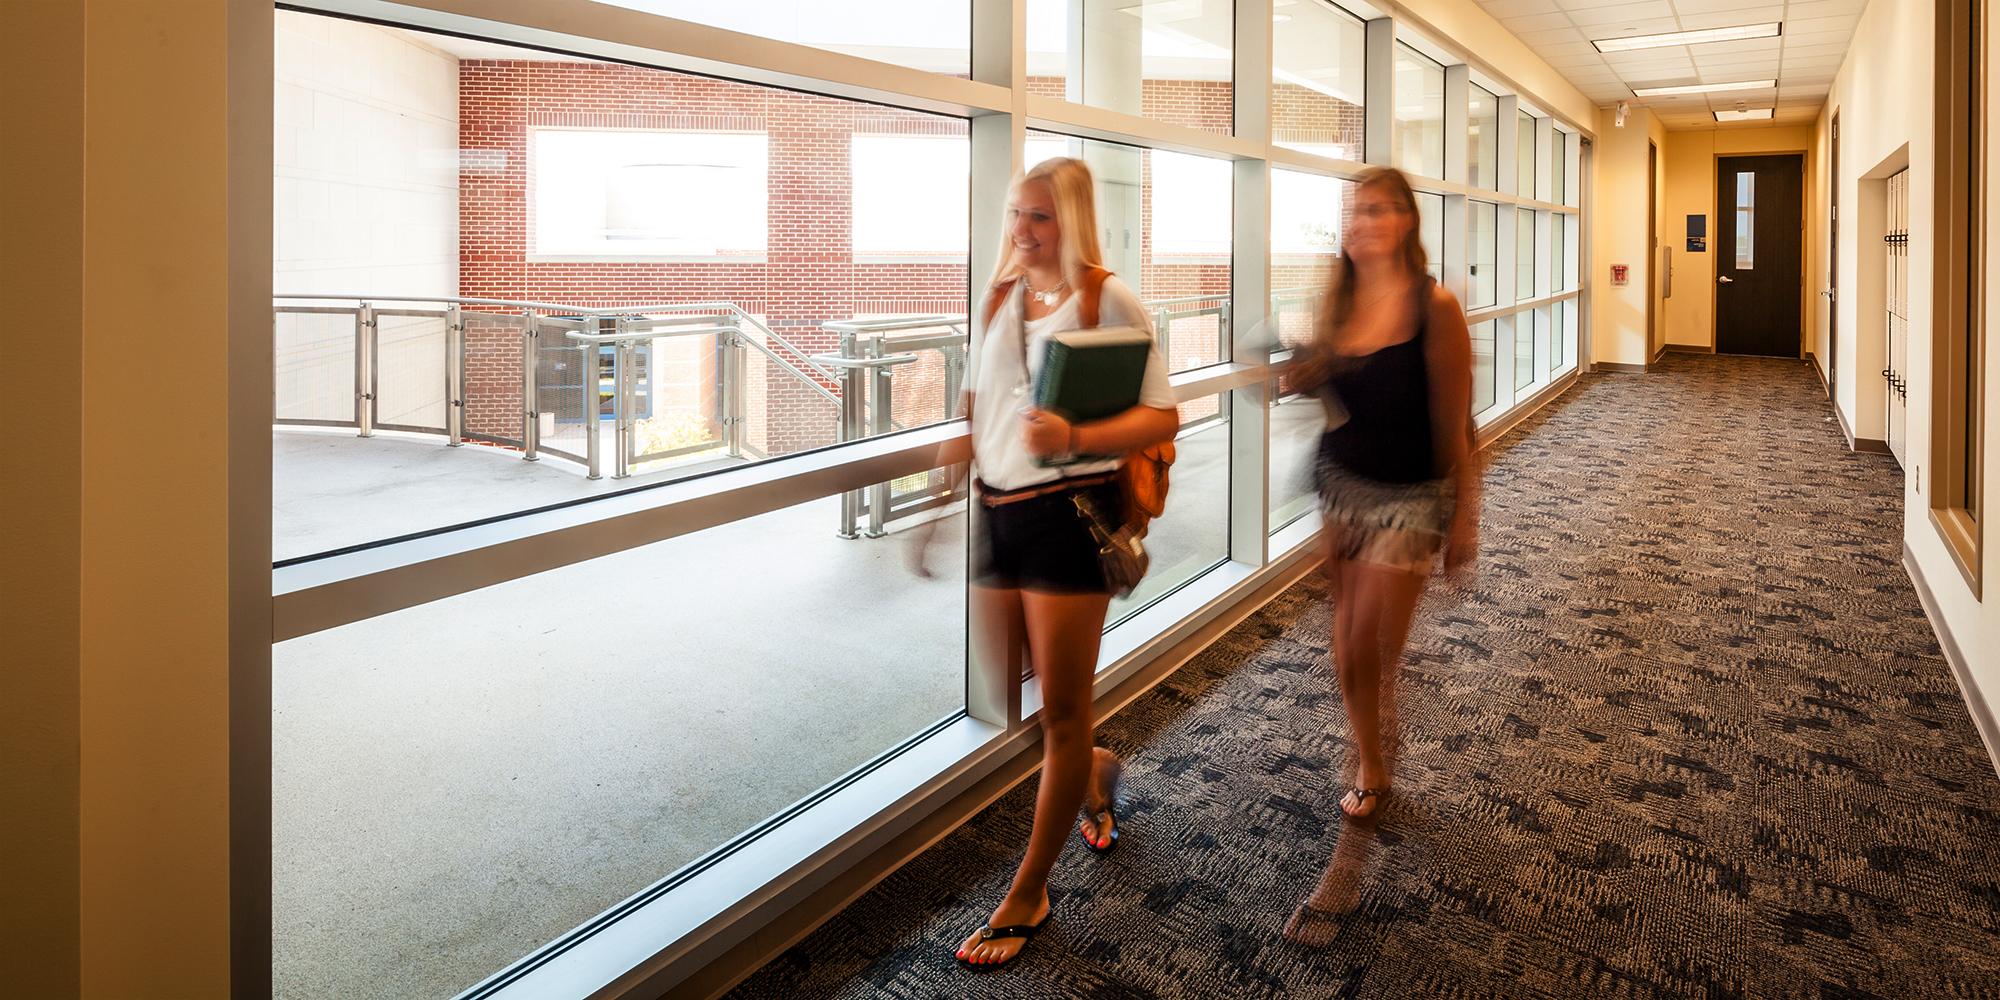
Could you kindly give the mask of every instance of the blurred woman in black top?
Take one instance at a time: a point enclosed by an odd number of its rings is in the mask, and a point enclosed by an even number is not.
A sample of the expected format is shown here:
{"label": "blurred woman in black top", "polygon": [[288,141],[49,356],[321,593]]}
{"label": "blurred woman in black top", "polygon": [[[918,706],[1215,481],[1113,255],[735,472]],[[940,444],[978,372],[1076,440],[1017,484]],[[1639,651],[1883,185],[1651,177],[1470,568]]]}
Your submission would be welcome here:
{"label": "blurred woman in black top", "polygon": [[1294,389],[1319,392],[1330,415],[1315,467],[1328,575],[1335,584],[1334,661],[1359,755],[1353,787],[1340,803],[1346,814],[1357,819],[1373,816],[1392,783],[1383,752],[1382,692],[1392,686],[1414,612],[1435,558],[1442,551],[1448,570],[1466,566],[1476,549],[1479,480],[1472,453],[1470,337],[1459,302],[1429,277],[1414,194],[1401,172],[1381,167],[1363,176],[1355,192],[1354,210],[1309,344],[1300,350],[1290,373]]}

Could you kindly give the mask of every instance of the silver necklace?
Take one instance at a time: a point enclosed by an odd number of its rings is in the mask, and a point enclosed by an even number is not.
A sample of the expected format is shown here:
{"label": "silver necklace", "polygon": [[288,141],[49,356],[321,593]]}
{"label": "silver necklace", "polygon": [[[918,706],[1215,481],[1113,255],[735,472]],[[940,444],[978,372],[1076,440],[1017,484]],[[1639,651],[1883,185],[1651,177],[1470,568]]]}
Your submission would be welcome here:
{"label": "silver necklace", "polygon": [[1023,274],[1023,283],[1031,297],[1044,306],[1052,306],[1056,304],[1066,286],[1066,279],[1060,280],[1051,288],[1044,290],[1036,290]]}

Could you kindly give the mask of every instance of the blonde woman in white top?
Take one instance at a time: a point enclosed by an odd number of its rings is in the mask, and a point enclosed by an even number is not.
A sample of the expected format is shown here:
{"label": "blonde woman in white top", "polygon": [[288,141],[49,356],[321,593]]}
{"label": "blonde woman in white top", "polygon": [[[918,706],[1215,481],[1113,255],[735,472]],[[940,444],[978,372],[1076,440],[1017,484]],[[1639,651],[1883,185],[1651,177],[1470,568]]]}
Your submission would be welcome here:
{"label": "blonde woman in white top", "polygon": [[[1031,387],[1049,334],[1091,325],[1152,327],[1135,294],[1103,268],[1095,220],[1093,179],[1087,166],[1077,159],[1058,158],[1038,163],[1010,187],[1004,241],[987,298],[980,352],[975,359],[965,411],[970,417],[984,528],[972,541],[974,634],[1002,644],[1022,636],[1042,695],[1043,768],[1030,840],[1009,892],[982,927],[962,942],[957,959],[968,968],[990,971],[1013,960],[1050,913],[1046,881],[1080,806],[1089,806],[1080,833],[1088,846],[1101,853],[1117,843],[1113,798],[1120,766],[1115,754],[1093,745],[1092,686],[1110,595],[1092,538],[1072,499],[1077,490],[1089,491],[1101,510],[1119,510],[1116,473],[1122,458],[1045,467],[1037,459],[1070,455],[1122,455],[1173,439],[1179,427],[1177,405],[1156,343],[1148,361],[1139,406],[1102,420],[1077,425],[1032,406]],[[1004,649],[994,649],[987,662],[1009,662]]]}

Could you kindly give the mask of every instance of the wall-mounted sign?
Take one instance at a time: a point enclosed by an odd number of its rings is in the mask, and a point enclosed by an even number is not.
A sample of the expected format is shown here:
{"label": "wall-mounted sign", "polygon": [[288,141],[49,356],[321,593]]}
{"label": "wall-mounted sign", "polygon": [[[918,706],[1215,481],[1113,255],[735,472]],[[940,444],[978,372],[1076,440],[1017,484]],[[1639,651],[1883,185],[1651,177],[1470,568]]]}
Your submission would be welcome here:
{"label": "wall-mounted sign", "polygon": [[1692,214],[1686,217],[1686,248],[1688,253],[1701,253],[1706,251],[1706,215]]}
{"label": "wall-mounted sign", "polygon": [[1614,263],[1611,267],[1611,281],[1614,286],[1623,286],[1628,283],[1629,271],[1628,265]]}

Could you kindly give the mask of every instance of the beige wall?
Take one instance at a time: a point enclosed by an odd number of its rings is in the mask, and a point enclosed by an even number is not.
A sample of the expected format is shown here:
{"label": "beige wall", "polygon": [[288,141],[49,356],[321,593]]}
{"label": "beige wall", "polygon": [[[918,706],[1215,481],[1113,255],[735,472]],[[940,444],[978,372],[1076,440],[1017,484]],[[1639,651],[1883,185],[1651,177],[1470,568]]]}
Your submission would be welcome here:
{"label": "beige wall", "polygon": [[[1667,134],[1657,119],[1644,108],[1632,108],[1624,127],[1616,127],[1613,109],[1600,109],[1594,157],[1595,185],[1591,211],[1592,253],[1582,276],[1583,285],[1591,290],[1592,327],[1589,363],[1643,365],[1651,361],[1653,339],[1647,328],[1647,277],[1652,268],[1647,242],[1647,178],[1649,141],[1660,149],[1657,170],[1664,171],[1668,147]],[[1612,264],[1628,265],[1628,284],[1619,288],[1609,283]],[[1665,209],[1664,185],[1656,209]],[[1663,240],[1668,233],[1662,222],[1659,231]]]}
{"label": "beige wall", "polygon": [[[270,6],[243,1],[17,0],[0,6],[0,27],[12,44],[4,100],[10,134],[34,134],[36,155],[7,161],[6,232],[34,232],[34,241],[9,241],[8,296],[34,315],[33,358],[14,354],[30,340],[9,339],[6,399],[38,422],[33,462],[8,480],[6,604],[10,655],[4,699],[6,740],[8,968],[0,971],[9,997],[207,998],[260,992],[256,933],[268,924],[268,887],[251,878],[237,884],[248,907],[232,904],[231,836],[254,845],[255,827],[231,830],[231,750],[253,751],[236,763],[255,773],[258,740],[231,737],[232,700],[254,722],[258,648],[268,664],[269,216],[230,207],[270,202],[270,149],[243,143],[270,122]],[[248,978],[232,981],[232,917],[247,931]],[[233,434],[232,413],[255,432]]]}
{"label": "beige wall", "polygon": [[[1882,280],[1872,273],[1880,264],[1864,251],[1879,247],[1881,233],[1870,218],[1869,203],[1876,176],[1906,161],[1910,169],[1909,346],[1907,361],[1909,435],[1907,444],[1905,542],[1914,566],[1935,596],[1943,625],[1969,663],[1977,698],[2000,708],[2000,601],[1981,601],[1960,573],[1929,518],[1932,395],[1931,284],[1933,271],[1932,6],[1915,0],[1874,0],[1864,14],[1815,132],[1818,177],[1828,175],[1830,118],[1837,109],[1841,125],[1839,175],[1826,181],[1839,186],[1841,211],[1835,229],[1839,247],[1838,345],[1834,397],[1843,417],[1859,437],[1882,438],[1884,346],[1881,333]],[[2000,509],[2000,366],[1994,331],[2000,328],[2000,301],[1988,300],[1984,439],[1986,516],[1989,522]],[[1981,568],[1989,594],[2000,585],[2000,540],[1989,527]],[[1816,358],[1827,358],[1829,334],[1825,301],[1815,294],[1812,337]],[[1824,186],[1812,203],[1815,234],[1825,234],[1828,221]],[[1991,210],[1985,222],[1989,246],[2000,246],[2000,229]],[[1823,281],[1827,271],[1821,250],[1811,280]],[[1989,99],[1988,129],[2000,127]],[[2000,272],[1989,270],[1988,288],[2000,279]]]}
{"label": "beige wall", "polygon": [[[1802,219],[1810,220],[1821,187],[1816,170],[1814,129],[1810,125],[1764,128],[1725,128],[1671,132],[1665,153],[1665,208],[1660,237],[1672,250],[1673,295],[1666,303],[1665,343],[1713,349],[1715,281],[1713,241],[1717,232],[1715,197],[1716,159],[1721,156],[1800,152],[1807,154],[1802,181],[1806,211]],[[1802,339],[1813,315],[1812,301],[1823,286],[1810,262],[1819,258],[1813,252],[1812,228],[1809,224],[1801,242],[1808,261],[1803,269]],[[1712,248],[1706,253],[1686,253],[1685,217],[1694,214],[1706,215]]]}
{"label": "beige wall", "polygon": [[67,0],[13,0],[0,4],[0,36],[15,42],[0,69],[0,133],[33,137],[33,155],[8,156],[0,168],[0,232],[35,236],[0,241],[0,275],[5,299],[33,318],[0,341],[0,392],[17,418],[32,418],[33,446],[0,480],[5,512],[0,528],[0,633],[6,637],[7,665],[0,673],[0,796],[8,805],[0,846],[0,882],[7,897],[0,916],[0,980],[11,997],[74,997],[79,975],[78,832],[79,750],[78,617],[81,437],[74,413],[81,386],[83,155],[83,6]]}

